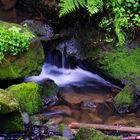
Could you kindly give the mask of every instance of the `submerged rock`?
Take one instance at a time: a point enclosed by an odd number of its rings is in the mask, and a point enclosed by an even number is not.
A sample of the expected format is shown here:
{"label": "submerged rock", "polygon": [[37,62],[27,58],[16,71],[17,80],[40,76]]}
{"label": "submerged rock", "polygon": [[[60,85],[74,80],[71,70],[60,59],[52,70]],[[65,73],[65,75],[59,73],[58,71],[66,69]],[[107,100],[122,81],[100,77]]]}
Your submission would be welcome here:
{"label": "submerged rock", "polygon": [[24,131],[24,125],[22,117],[22,112],[21,114],[20,108],[18,102],[13,96],[11,93],[4,90],[0,89],[0,131],[5,132],[17,132]]}
{"label": "submerged rock", "polygon": [[140,91],[140,80],[135,80],[135,81],[130,83],[124,87],[120,93],[116,95],[114,99],[115,103],[115,106],[117,110],[119,113],[123,113],[130,112],[131,110],[136,108],[137,107],[136,98],[135,98],[137,93]]}
{"label": "submerged rock", "polygon": [[20,105],[22,110],[26,111],[29,115],[36,113],[41,109],[43,104],[42,105],[41,91],[42,89],[38,84],[31,82],[27,83],[23,83],[15,85],[13,85],[7,88],[6,90],[11,92],[15,98],[16,98]]}
{"label": "submerged rock", "polygon": [[[9,54],[5,56],[5,58],[1,64],[0,62],[0,78],[1,80],[6,79],[14,79],[21,78],[32,75],[38,74],[38,72],[40,72],[42,64],[43,64],[44,58],[44,54],[42,45],[40,41],[36,40],[35,40],[30,43],[30,46],[28,51],[27,51],[14,56]],[[22,26],[21,25],[9,23],[0,21],[0,26],[5,26],[6,28],[13,27],[13,26],[18,27],[24,30]]]}
{"label": "submerged rock", "polygon": [[80,128],[78,132],[76,134],[75,139],[78,140],[120,140],[120,137],[118,137],[106,135],[100,131],[90,128]]}

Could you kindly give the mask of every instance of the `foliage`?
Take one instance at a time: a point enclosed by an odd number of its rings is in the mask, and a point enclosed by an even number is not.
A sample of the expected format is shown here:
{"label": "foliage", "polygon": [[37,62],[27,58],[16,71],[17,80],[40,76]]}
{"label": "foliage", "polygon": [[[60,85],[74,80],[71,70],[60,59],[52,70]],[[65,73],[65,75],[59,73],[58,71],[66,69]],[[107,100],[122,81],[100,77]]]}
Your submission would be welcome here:
{"label": "foliage", "polygon": [[20,53],[28,50],[30,42],[30,39],[34,37],[34,35],[25,28],[24,30],[19,27],[14,26],[10,27],[7,30],[7,27],[3,26],[1,26],[0,29],[0,63],[4,58],[5,53],[10,53],[8,54],[16,55]]}
{"label": "foliage", "polygon": [[81,8],[79,7],[84,7],[89,11],[90,15],[97,13],[101,10],[102,10],[103,4],[102,0],[60,0],[60,17],[68,14],[74,11],[77,11],[75,10]]}
{"label": "foliage", "polygon": [[140,15],[139,17],[140,11],[139,12],[140,7],[139,0],[86,0],[88,1],[84,0],[60,0],[60,17],[68,14],[72,12],[81,7],[85,7],[88,11],[90,15],[92,15],[98,13],[104,9],[105,12],[106,10],[106,14],[101,21],[99,25],[101,27],[105,29],[106,29],[107,32],[111,33],[114,31],[118,39],[118,41],[117,45],[120,46],[125,44],[126,38],[126,34],[128,30],[129,32],[131,28],[134,32],[137,27],[140,27]]}

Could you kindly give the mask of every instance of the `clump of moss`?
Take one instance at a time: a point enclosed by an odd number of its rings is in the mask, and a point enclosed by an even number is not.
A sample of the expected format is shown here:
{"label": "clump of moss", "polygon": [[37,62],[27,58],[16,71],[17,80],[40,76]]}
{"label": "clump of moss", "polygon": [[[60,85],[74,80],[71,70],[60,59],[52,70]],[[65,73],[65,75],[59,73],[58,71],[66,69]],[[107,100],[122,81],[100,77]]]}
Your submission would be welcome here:
{"label": "clump of moss", "polygon": [[120,113],[124,113],[128,112],[132,109],[134,109],[135,105],[135,98],[136,92],[137,94],[140,90],[140,80],[136,80],[132,82],[125,86],[120,93],[116,95],[114,99],[115,103],[115,106],[118,112]]}
{"label": "clump of moss", "polygon": [[20,108],[18,102],[13,96],[11,93],[4,90],[0,89],[0,131],[7,132],[15,132],[24,131],[24,125],[22,117],[22,112],[21,114]]}
{"label": "clump of moss", "polygon": [[24,131],[25,128],[24,125],[21,113],[19,110],[18,110],[14,111],[14,112],[2,115],[0,115],[0,125],[1,123],[0,127],[0,131],[5,132],[20,132]]}
{"label": "clump of moss", "polygon": [[78,140],[120,140],[120,137],[118,137],[106,135],[100,131],[90,128],[86,128],[82,127],[84,128],[80,128],[78,132],[76,134],[75,139]]}
{"label": "clump of moss", "polygon": [[21,109],[22,109],[28,113],[30,115],[31,115],[38,112],[42,107],[43,103],[42,104],[41,91],[42,90],[41,86],[40,86],[35,83],[31,82],[27,83],[23,83],[15,85],[13,85],[7,88],[7,91],[10,91],[13,95],[18,101],[21,107]]}

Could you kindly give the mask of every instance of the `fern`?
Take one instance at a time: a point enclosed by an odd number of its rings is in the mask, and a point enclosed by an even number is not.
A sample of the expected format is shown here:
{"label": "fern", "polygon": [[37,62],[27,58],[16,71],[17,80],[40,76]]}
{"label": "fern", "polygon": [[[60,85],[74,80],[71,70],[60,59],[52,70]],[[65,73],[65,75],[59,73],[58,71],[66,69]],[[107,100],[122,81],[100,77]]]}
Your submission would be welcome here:
{"label": "fern", "polygon": [[60,5],[59,3],[60,8],[60,12],[59,16],[61,17],[66,15],[74,11],[77,11],[75,10],[80,8],[80,6],[83,7],[86,5],[86,0],[60,0]]}
{"label": "fern", "polygon": [[101,10],[102,10],[103,5],[103,1],[101,0],[60,0],[60,5],[59,3],[60,9],[60,14],[59,16],[61,17],[66,15],[76,10],[77,9],[79,9],[81,7],[85,7],[88,11],[90,14],[91,15],[92,15],[99,12]]}
{"label": "fern", "polygon": [[92,15],[99,12],[101,10],[102,10],[103,5],[103,1],[101,0],[87,0],[87,4],[86,7],[88,11],[90,14],[91,15]]}

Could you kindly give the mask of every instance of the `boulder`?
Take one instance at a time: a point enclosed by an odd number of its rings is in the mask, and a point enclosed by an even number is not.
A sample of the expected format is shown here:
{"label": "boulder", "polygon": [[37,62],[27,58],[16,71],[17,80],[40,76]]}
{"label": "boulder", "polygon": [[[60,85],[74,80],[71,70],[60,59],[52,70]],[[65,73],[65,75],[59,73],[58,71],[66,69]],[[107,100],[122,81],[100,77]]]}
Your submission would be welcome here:
{"label": "boulder", "polygon": [[75,137],[76,140],[120,140],[120,137],[118,137],[106,135],[100,131],[90,128],[80,128],[76,134]]}
{"label": "boulder", "polygon": [[[1,80],[8,79],[13,79],[22,78],[24,77],[38,74],[41,70],[41,67],[43,63],[44,59],[44,54],[42,45],[40,41],[38,40],[34,40],[30,42],[30,45],[28,51],[23,52],[17,55],[13,55],[15,56],[9,54],[5,54],[5,58],[4,59],[0,65],[0,78]],[[21,26],[17,24],[8,23],[0,21],[0,26],[5,26],[6,28],[13,27],[13,26],[21,28],[23,30],[25,29]]]}
{"label": "boulder", "polygon": [[22,22],[23,25],[27,25],[31,31],[37,35],[49,37],[52,37],[54,35],[54,31],[53,31],[52,27],[51,27],[46,23],[41,21],[35,20],[26,20]]}
{"label": "boulder", "polygon": [[22,110],[27,112],[30,116],[31,115],[38,112],[42,107],[43,104],[42,103],[41,93],[42,89],[38,84],[31,82],[27,83],[23,83],[15,85],[13,85],[7,88],[6,90],[11,92],[13,95],[17,100],[20,105],[20,106]]}
{"label": "boulder", "polygon": [[2,89],[0,89],[0,131],[5,132],[17,132],[24,131],[24,125],[21,110],[20,112],[20,108],[18,102],[13,96],[11,93]]}
{"label": "boulder", "polygon": [[139,94],[140,88],[140,80],[136,80],[126,85],[119,94],[116,95],[114,99],[115,105],[116,108],[119,113],[123,113],[130,112],[131,110],[136,108],[137,107],[136,100],[136,95]]}

